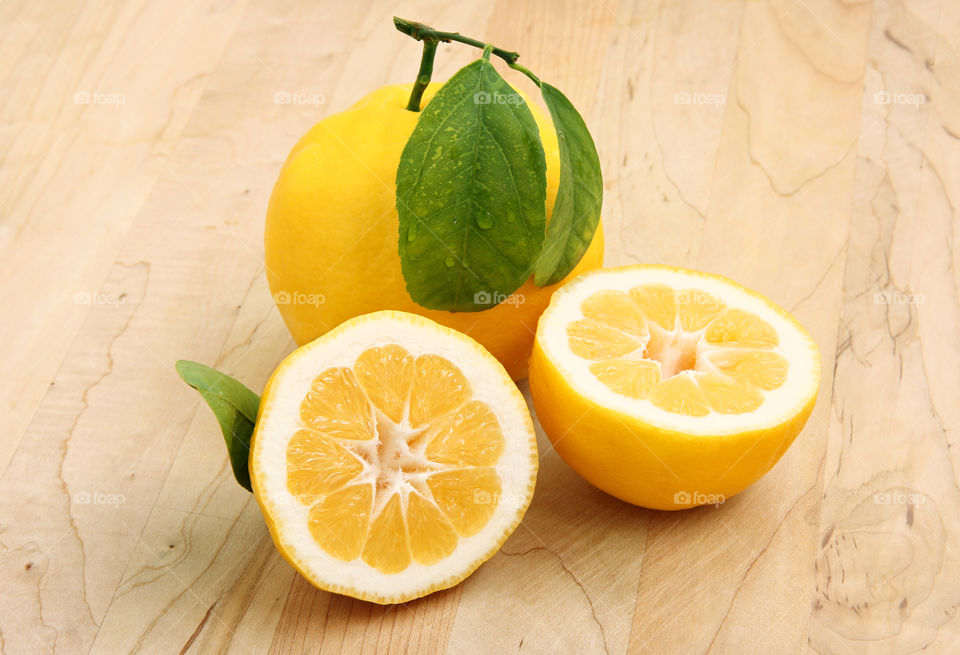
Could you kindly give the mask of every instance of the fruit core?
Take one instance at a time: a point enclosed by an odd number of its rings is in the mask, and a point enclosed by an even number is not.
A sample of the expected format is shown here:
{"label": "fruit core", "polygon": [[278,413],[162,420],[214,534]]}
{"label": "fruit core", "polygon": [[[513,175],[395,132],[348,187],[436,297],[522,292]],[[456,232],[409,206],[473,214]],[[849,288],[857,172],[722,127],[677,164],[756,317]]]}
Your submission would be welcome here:
{"label": "fruit core", "polygon": [[643,354],[643,358],[659,362],[661,370],[661,379],[667,379],[684,371],[695,370],[697,362],[697,345],[700,340],[700,335],[678,331],[671,333],[658,330],[654,330]]}
{"label": "fruit core", "polygon": [[375,483],[378,497],[401,492],[406,485],[424,488],[424,474],[441,470],[443,468],[425,457],[420,447],[426,429],[414,430],[396,424],[378,411],[376,419],[377,441],[368,448],[362,449],[358,448],[357,452],[371,470],[376,472]]}

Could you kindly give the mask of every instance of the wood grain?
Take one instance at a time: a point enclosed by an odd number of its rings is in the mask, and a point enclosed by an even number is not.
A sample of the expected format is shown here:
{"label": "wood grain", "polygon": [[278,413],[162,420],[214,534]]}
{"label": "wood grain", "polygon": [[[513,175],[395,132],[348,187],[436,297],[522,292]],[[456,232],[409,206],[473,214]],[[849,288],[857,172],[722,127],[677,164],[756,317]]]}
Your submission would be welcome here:
{"label": "wood grain", "polygon": [[[104,3],[85,7],[3,0],[0,4],[0,118],[0,428],[0,650],[4,653],[483,653],[952,653],[960,650],[960,505],[957,395],[960,388],[960,228],[960,6],[943,0],[692,0],[317,2],[245,0]],[[526,64],[566,92],[583,113],[599,146],[605,178],[606,263],[662,262],[722,273],[760,291],[795,313],[821,346],[824,373],[818,405],[807,427],[776,467],[751,489],[719,506],[667,514],[628,506],[590,487],[560,460],[538,428],[542,458],[535,499],[522,524],[498,554],[458,587],[404,605],[382,607],[318,591],[292,570],[274,549],[254,499],[235,484],[214,418],[172,370],[178,357],[208,362],[259,390],[278,361],[294,346],[269,296],[262,264],[262,222],[269,191],[288,149],[313,123],[382,85],[415,77],[419,46],[392,30],[394,13],[519,49]],[[442,80],[476,55],[464,46],[441,45],[435,77]],[[283,103],[284,93],[315,98],[315,102]]]}
{"label": "wood grain", "polygon": [[5,468],[93,303],[116,304],[117,300],[98,293],[124,238],[203,91],[210,72],[219,60],[247,2],[228,0],[211,13],[195,2],[158,2],[98,3],[85,9],[73,2],[56,11],[35,2],[4,2],[0,7],[3,35],[1,84],[4,164],[0,170],[0,207],[4,218],[0,226],[0,304],[17,310],[0,320],[0,382],[0,425],[6,438],[0,444],[0,470]]}
{"label": "wood grain", "polygon": [[949,134],[956,115],[958,57],[953,47],[960,36],[957,7],[944,3],[899,3],[877,8],[870,36],[869,65],[864,86],[854,201],[847,255],[825,483],[809,639],[814,651],[839,654],[858,647],[865,652],[957,652],[960,636],[954,622],[960,599],[958,545],[960,518],[956,480],[956,404],[943,395],[957,381],[958,347],[956,208],[960,197],[958,140]]}

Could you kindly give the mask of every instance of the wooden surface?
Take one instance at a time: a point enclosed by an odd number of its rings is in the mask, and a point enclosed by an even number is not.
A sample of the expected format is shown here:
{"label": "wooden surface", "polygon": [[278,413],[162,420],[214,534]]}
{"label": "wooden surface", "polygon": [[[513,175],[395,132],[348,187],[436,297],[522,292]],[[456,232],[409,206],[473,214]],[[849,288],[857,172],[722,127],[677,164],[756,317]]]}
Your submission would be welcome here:
{"label": "wooden surface", "polygon": [[[849,0],[523,2],[191,0],[66,3],[1,0],[0,10],[0,472],[0,645],[4,653],[523,652],[564,653],[960,653],[960,431],[960,261],[960,3],[944,0],[861,2]],[[234,483],[214,418],[172,370],[178,357],[213,363],[258,389],[292,344],[267,291],[262,264],[262,224],[268,193],[289,147],[310,125],[382,84],[414,79],[419,47],[391,27],[394,13],[517,49],[529,67],[565,91],[584,114],[597,140],[605,173],[606,263],[663,262],[723,273],[770,296],[799,316],[822,348],[824,375],[818,406],[806,429],[768,477],[724,505],[673,514],[634,509],[582,483],[542,440],[542,470],[532,508],[502,551],[457,588],[400,606],[381,607],[316,591],[276,555],[253,499]],[[462,45],[441,47],[436,78],[445,78],[477,54]]]}

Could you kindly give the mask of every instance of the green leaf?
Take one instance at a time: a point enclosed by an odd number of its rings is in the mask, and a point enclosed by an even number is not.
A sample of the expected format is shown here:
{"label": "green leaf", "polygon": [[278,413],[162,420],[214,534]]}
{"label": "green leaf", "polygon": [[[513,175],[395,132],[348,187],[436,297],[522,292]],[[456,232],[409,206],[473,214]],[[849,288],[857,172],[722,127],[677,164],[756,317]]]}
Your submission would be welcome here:
{"label": "green leaf", "polygon": [[542,96],[549,110],[557,133],[561,168],[559,186],[543,250],[537,263],[534,275],[535,284],[542,287],[557,283],[568,275],[578,263],[590,245],[600,219],[603,189],[599,158],[591,135],[583,119],[567,98],[556,88],[546,83],[541,83]]}
{"label": "green leaf", "polygon": [[238,483],[247,490],[251,491],[248,463],[250,441],[255,425],[260,400],[259,396],[235,379],[199,363],[180,359],[176,364],[176,369],[182,379],[189,385],[198,390],[215,415],[220,425],[227,448],[234,475]]}
{"label": "green leaf", "polygon": [[396,178],[399,225],[399,253],[407,289],[413,300],[426,308],[454,311],[481,311],[505,299],[529,278],[542,248],[545,231],[545,159],[537,125],[526,103],[484,58],[463,67],[436,94],[422,113],[403,151]]}

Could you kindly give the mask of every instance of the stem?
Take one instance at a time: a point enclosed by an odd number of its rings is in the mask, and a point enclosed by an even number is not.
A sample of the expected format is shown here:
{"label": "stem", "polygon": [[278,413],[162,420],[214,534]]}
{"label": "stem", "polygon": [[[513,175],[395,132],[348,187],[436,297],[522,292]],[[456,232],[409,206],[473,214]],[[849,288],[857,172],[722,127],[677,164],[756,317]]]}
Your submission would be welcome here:
{"label": "stem", "polygon": [[[478,40],[467,37],[455,32],[441,32],[421,23],[406,20],[398,17],[394,17],[395,28],[417,40],[432,40],[446,42],[453,41],[483,49],[487,44]],[[494,47],[491,52],[511,65],[515,64],[520,55],[516,52],[509,51]]]}
{"label": "stem", "polygon": [[431,80],[434,61],[438,44],[438,41],[434,39],[424,39],[424,43],[420,67],[417,78],[410,95],[406,109],[415,112],[420,112],[420,103],[424,92]]}
{"label": "stem", "polygon": [[528,69],[520,64],[514,63],[509,63],[509,67],[522,73],[532,80],[539,88],[541,85],[541,80],[533,73]]}

